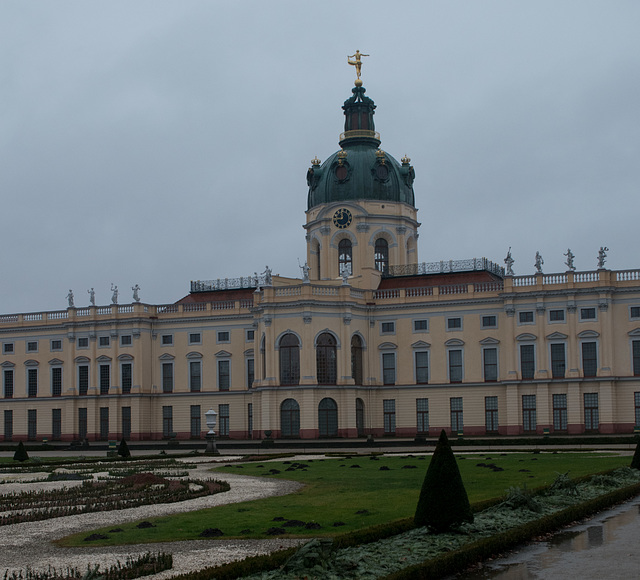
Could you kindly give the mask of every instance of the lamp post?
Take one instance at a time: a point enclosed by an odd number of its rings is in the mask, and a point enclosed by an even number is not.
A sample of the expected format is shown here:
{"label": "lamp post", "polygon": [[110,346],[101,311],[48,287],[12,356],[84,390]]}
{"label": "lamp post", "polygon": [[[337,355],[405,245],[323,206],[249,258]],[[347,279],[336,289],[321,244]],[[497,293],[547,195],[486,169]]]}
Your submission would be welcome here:
{"label": "lamp post", "polygon": [[215,429],[217,421],[217,413],[212,409],[211,409],[205,413],[206,424],[209,430],[206,436],[207,441],[207,445],[205,453],[215,455],[219,454],[216,446],[215,439]]}

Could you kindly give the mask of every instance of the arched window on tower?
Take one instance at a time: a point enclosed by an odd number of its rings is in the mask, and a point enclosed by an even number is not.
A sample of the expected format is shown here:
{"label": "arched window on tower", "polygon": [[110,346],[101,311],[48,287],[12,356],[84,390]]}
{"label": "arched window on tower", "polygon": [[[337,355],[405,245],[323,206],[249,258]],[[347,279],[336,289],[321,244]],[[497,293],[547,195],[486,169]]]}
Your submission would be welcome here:
{"label": "arched window on tower", "polygon": [[346,268],[349,275],[353,275],[352,264],[352,242],[348,239],[344,239],[339,242],[338,249],[339,265],[339,269],[338,274],[341,275],[344,268]]}
{"label": "arched window on tower", "polygon": [[388,242],[383,238],[378,238],[375,243],[375,268],[380,271],[384,273],[388,273],[389,267],[389,255]]}
{"label": "arched window on tower", "polygon": [[280,341],[280,385],[298,385],[300,377],[300,348],[298,339],[293,333],[288,333],[283,336]]}
{"label": "arched window on tower", "polygon": [[351,340],[351,367],[352,377],[356,385],[363,385],[363,349],[362,340],[359,335],[354,335]]}
{"label": "arched window on tower", "polygon": [[337,382],[337,368],[336,341],[335,337],[329,333],[323,333],[318,337],[316,345],[317,373],[317,382],[321,385],[335,385]]}
{"label": "arched window on tower", "polygon": [[320,245],[318,241],[314,240],[312,244],[312,255],[315,255],[315,267],[317,271],[313,272],[314,262],[311,262],[312,274],[313,279],[321,280],[321,268],[320,249]]}

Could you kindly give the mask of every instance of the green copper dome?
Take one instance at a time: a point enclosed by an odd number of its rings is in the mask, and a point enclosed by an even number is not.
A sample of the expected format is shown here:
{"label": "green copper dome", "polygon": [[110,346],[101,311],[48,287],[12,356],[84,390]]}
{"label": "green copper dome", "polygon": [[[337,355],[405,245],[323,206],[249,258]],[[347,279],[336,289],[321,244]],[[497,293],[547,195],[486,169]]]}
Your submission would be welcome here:
{"label": "green copper dome", "polygon": [[401,163],[380,148],[380,136],[375,130],[373,117],[376,106],[371,98],[364,96],[365,90],[363,86],[357,86],[352,90],[353,96],[344,102],[345,130],[340,136],[339,145],[343,148],[331,156],[322,164],[316,159],[307,174],[307,182],[309,186],[308,201],[308,209],[327,203],[352,200],[375,200],[406,203],[415,207],[413,184],[415,173],[407,158],[403,158]]}

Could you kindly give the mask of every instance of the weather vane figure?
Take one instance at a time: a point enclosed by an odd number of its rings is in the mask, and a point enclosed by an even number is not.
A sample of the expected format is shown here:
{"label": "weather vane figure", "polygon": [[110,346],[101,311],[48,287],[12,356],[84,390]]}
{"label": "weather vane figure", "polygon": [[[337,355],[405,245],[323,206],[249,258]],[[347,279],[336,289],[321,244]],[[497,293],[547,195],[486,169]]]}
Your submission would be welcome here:
{"label": "weather vane figure", "polygon": [[356,86],[362,86],[362,81],[360,80],[361,76],[362,61],[361,60],[362,57],[367,57],[370,55],[360,53],[357,49],[355,53],[356,54],[347,56],[348,60],[348,64],[355,66],[357,77]]}

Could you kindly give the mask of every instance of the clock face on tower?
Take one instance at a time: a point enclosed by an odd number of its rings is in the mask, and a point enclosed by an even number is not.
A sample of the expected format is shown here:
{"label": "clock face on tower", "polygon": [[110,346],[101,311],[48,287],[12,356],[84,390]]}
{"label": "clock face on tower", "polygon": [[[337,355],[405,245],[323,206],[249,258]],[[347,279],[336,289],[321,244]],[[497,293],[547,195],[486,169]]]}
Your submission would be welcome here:
{"label": "clock face on tower", "polygon": [[336,227],[340,229],[344,229],[349,227],[352,221],[352,215],[350,211],[346,208],[342,208],[337,210],[334,214],[333,218],[333,222]]}

